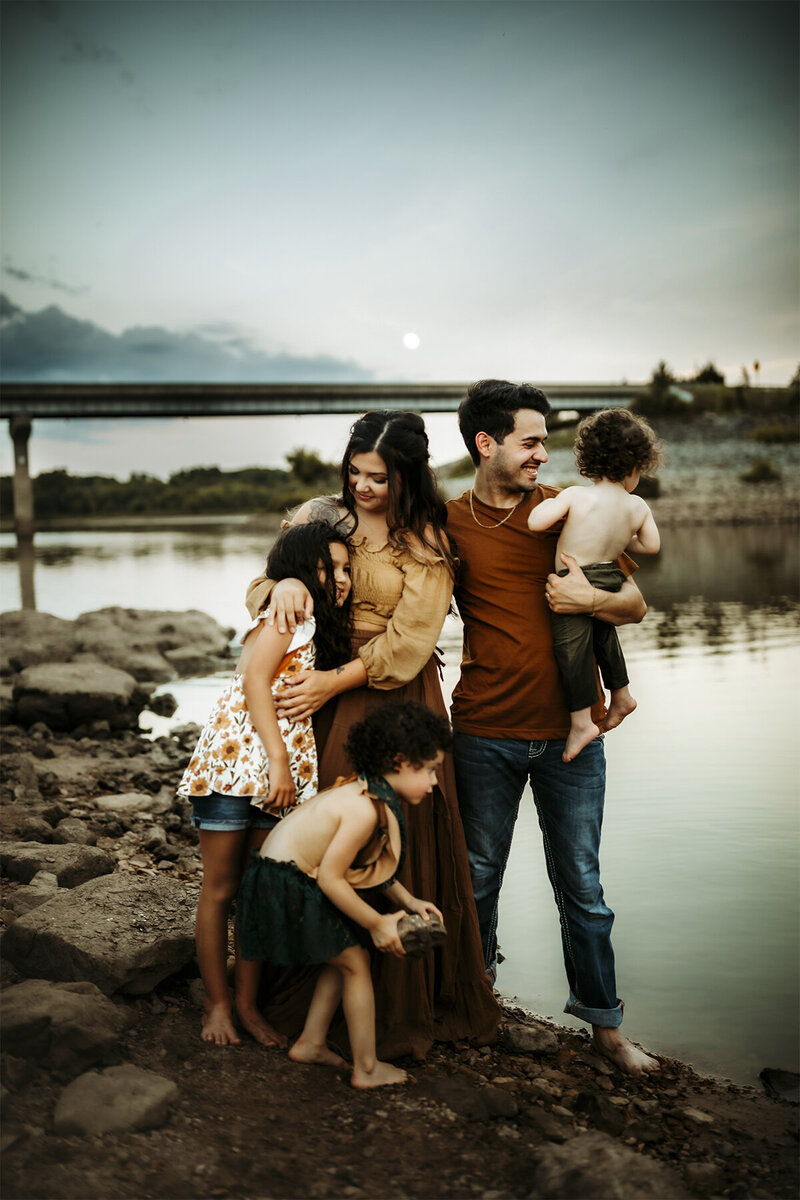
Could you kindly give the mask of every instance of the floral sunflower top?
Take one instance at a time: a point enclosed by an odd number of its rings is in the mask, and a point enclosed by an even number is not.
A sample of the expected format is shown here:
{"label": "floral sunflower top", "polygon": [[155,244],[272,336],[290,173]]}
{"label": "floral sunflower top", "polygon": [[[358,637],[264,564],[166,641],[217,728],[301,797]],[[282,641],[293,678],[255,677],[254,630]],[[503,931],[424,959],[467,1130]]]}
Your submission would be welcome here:
{"label": "floral sunflower top", "polygon": [[[236,674],[213,708],[178,787],[178,794],[188,798],[216,793],[249,798],[251,803],[266,810],[269,791],[269,763],[265,748],[248,713],[243,686],[243,676]],[[279,731],[287,750],[290,769],[296,790],[297,805],[318,792],[317,756],[311,717],[293,724],[284,718],[278,718]],[[300,670],[315,668],[314,641],[315,623],[312,617],[298,627],[280,664],[270,687],[275,701]],[[242,640],[266,617],[261,612],[246,630]],[[284,816],[291,808],[275,809],[275,815]]]}

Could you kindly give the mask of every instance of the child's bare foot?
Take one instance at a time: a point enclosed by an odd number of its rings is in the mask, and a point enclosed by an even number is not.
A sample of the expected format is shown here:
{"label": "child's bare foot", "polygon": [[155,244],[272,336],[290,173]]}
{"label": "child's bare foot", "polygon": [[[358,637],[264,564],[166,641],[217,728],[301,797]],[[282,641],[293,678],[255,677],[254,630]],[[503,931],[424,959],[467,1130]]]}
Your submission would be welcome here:
{"label": "child's bare foot", "polygon": [[326,1065],[341,1068],[348,1068],[349,1064],[340,1056],[333,1051],[326,1045],[318,1045],[305,1041],[301,1037],[292,1046],[289,1051],[289,1058],[296,1062],[306,1064]]}
{"label": "child's bare foot", "polygon": [[593,1026],[593,1044],[595,1049],[625,1073],[635,1077],[661,1069],[658,1061],[635,1046],[616,1028]]}
{"label": "child's bare foot", "polygon": [[637,704],[627,687],[611,693],[609,707],[603,725],[604,731],[608,731],[616,727],[637,708]]}
{"label": "child's bare foot", "polygon": [[257,1042],[266,1047],[285,1047],[288,1043],[288,1039],[272,1027],[256,1009],[242,1008],[237,1005],[237,1014],[242,1026]]}
{"label": "child's bare foot", "polygon": [[579,754],[581,750],[599,735],[600,729],[592,721],[578,726],[572,724],[561,759],[565,762],[570,762]]}
{"label": "child's bare foot", "polygon": [[202,1040],[220,1045],[240,1045],[240,1039],[233,1024],[230,1009],[225,1005],[213,1005],[205,1013],[202,1019],[202,1029],[201,1034]]}
{"label": "child's bare foot", "polygon": [[352,1086],[359,1089],[368,1089],[382,1086],[395,1085],[405,1083],[408,1078],[407,1072],[388,1063],[377,1060],[374,1067],[370,1072],[356,1066],[353,1070],[351,1077]]}

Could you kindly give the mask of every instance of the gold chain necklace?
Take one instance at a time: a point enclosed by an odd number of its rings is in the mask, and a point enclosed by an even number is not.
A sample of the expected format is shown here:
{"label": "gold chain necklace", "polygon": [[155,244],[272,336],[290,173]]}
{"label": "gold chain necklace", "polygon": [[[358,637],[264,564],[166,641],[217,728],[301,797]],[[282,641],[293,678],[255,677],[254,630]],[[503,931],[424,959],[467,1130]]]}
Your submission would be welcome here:
{"label": "gold chain necklace", "polygon": [[514,513],[524,497],[521,498],[513,508],[509,511],[507,515],[494,525],[484,525],[478,519],[475,513],[473,503],[473,493],[471,488],[469,495],[470,510],[474,521],[480,528],[487,529],[496,529],[506,522]]}

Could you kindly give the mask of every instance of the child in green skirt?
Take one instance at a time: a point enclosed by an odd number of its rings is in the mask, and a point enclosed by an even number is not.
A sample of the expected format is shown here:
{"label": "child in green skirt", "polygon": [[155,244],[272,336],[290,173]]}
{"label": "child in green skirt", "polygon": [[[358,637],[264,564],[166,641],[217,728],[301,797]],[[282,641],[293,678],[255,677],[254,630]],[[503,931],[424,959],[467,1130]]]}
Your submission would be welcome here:
{"label": "child in green skirt", "polygon": [[[380,707],[351,728],[345,748],[359,776],[309,799],[272,830],[244,873],[237,905],[240,952],[245,959],[266,959],[275,964],[323,964],[301,1035],[288,1052],[295,1062],[345,1066],[345,1061],[326,1046],[327,1031],[341,1001],[353,1056],[351,1083],[359,1089],[406,1082],[406,1072],[375,1057],[375,1010],[368,949],[370,942],[382,953],[405,955],[396,924],[407,913],[442,916],[433,903],[415,898],[395,879],[405,853],[405,827],[397,797],[418,806],[437,785],[437,771],[451,742],[448,722],[419,703],[389,704]],[[357,894],[360,889],[379,887],[398,911],[381,914]]]}

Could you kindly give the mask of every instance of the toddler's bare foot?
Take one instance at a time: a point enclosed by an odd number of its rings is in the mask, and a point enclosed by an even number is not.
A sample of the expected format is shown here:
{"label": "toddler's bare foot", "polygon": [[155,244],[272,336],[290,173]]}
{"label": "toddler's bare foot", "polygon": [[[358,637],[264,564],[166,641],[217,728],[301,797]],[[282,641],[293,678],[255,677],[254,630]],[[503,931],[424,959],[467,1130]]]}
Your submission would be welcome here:
{"label": "toddler's bare foot", "polygon": [[608,1028],[593,1026],[593,1047],[625,1073],[634,1076],[638,1076],[661,1069],[658,1061],[635,1046],[616,1028]]}
{"label": "toddler's bare foot", "polygon": [[202,1040],[220,1045],[240,1045],[240,1039],[233,1024],[230,1009],[225,1005],[214,1005],[207,1010],[202,1019],[202,1029],[201,1034]]}
{"label": "toddler's bare foot", "polygon": [[616,727],[637,708],[637,703],[626,687],[622,692],[612,692],[609,706],[605,720],[603,724],[604,731],[608,731]]}
{"label": "toddler's bare foot", "polygon": [[572,727],[566,741],[565,749],[561,757],[564,762],[570,762],[579,754],[581,750],[599,735],[601,729],[595,724],[591,722],[577,727]]}
{"label": "toddler's bare foot", "polygon": [[298,1063],[325,1065],[341,1068],[346,1068],[350,1065],[340,1056],[333,1051],[326,1045],[318,1045],[305,1041],[301,1038],[289,1049],[289,1058]]}
{"label": "toddler's bare foot", "polygon": [[237,1005],[237,1014],[243,1027],[257,1042],[266,1047],[285,1047],[288,1043],[288,1039],[272,1027],[256,1009],[242,1008]]}
{"label": "toddler's bare foot", "polygon": [[395,1067],[391,1064],[377,1060],[374,1067],[370,1072],[355,1066],[351,1076],[351,1083],[353,1087],[360,1089],[367,1089],[400,1084],[407,1082],[408,1076],[406,1071]]}

